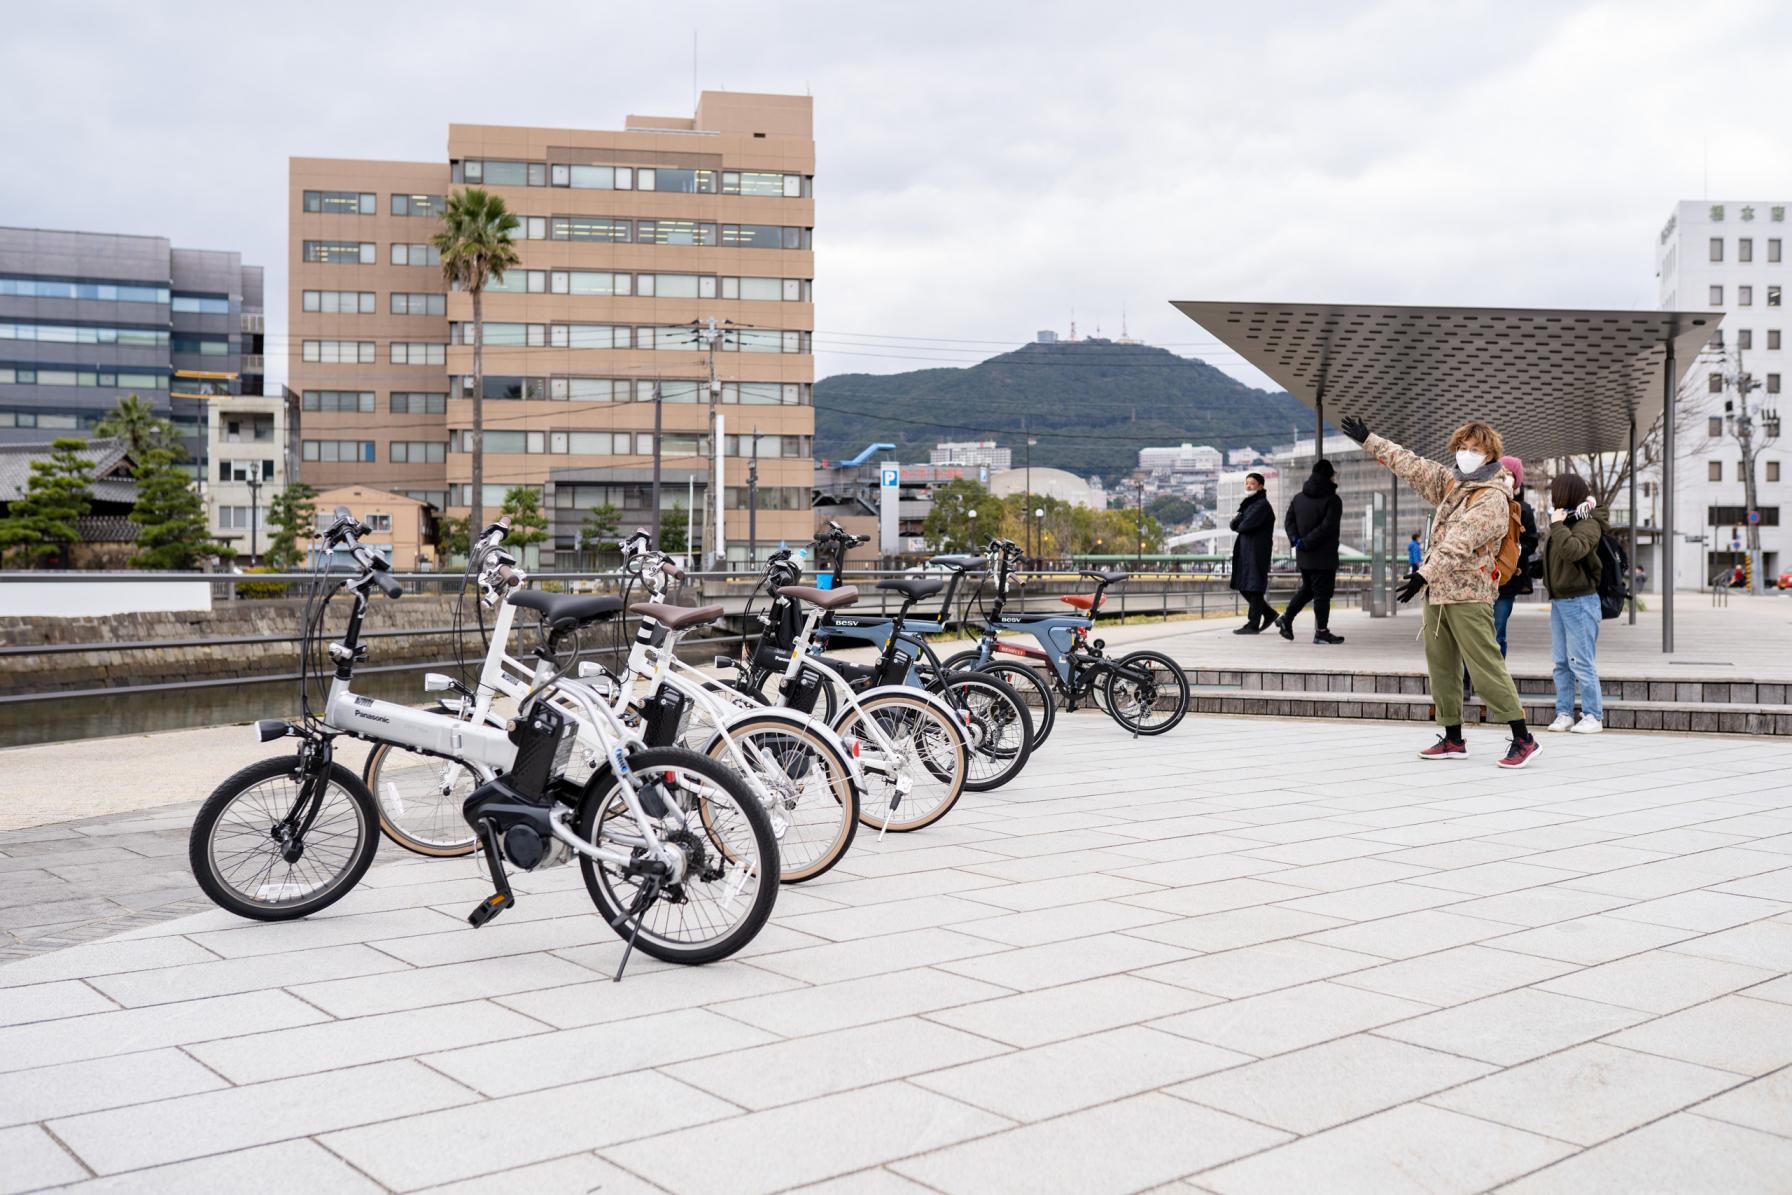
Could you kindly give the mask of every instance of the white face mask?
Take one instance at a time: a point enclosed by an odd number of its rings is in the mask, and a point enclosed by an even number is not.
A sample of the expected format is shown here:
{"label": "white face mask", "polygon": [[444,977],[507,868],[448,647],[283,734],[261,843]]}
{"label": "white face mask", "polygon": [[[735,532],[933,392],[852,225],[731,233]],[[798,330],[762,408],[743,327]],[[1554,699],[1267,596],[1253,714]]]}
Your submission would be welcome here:
{"label": "white face mask", "polygon": [[1472,473],[1481,468],[1487,461],[1486,456],[1482,453],[1467,449],[1460,449],[1454,454],[1459,471],[1465,474]]}

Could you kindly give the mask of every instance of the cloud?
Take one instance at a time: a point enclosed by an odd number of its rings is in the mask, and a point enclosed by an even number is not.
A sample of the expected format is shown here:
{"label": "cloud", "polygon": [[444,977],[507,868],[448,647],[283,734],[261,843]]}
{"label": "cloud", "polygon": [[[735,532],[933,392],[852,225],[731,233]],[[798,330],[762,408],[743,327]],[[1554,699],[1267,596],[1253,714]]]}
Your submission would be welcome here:
{"label": "cloud", "polygon": [[1783,65],[1792,47],[1792,10],[1769,3],[1468,3],[1090,5],[1008,3],[658,5],[649,10],[523,2],[504,5],[363,6],[352,14],[219,3],[40,5],[11,14],[0,65],[12,98],[0,115],[9,164],[0,175],[0,219],[15,224],[156,233],[188,246],[234,248],[268,267],[271,324],[284,324],[287,156],[440,158],[449,120],[617,128],[626,112],[689,112],[693,27],[701,86],[816,95],[818,368],[826,373],[966,362],[1049,328],[1117,333],[1123,305],[1132,334],[1231,366],[1167,301],[1211,297],[1635,307],[1654,303],[1650,243],[1675,201],[1704,194],[1707,145],[1712,196],[1788,198],[1792,126],[1784,120]]}

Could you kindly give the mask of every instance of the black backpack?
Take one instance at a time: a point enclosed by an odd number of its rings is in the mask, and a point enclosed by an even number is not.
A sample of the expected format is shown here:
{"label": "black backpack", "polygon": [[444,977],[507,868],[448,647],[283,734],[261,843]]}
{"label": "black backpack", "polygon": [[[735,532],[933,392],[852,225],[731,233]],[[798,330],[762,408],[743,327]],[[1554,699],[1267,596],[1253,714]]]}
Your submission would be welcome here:
{"label": "black backpack", "polygon": [[1597,556],[1601,569],[1597,590],[1600,600],[1602,620],[1619,618],[1631,596],[1629,560],[1620,541],[1610,534],[1602,534],[1597,549]]}

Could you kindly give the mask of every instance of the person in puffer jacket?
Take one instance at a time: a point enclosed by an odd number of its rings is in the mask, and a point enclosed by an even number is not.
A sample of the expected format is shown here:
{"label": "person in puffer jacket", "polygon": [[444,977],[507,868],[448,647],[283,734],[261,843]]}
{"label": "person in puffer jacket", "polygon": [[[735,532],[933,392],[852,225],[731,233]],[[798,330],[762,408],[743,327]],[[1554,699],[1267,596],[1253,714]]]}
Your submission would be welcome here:
{"label": "person in puffer jacket", "polygon": [[1418,754],[1429,760],[1462,759],[1468,755],[1462,732],[1462,678],[1465,666],[1491,717],[1508,724],[1512,738],[1498,766],[1524,768],[1540,749],[1526,725],[1522,705],[1496,641],[1493,606],[1498,595],[1497,558],[1508,528],[1514,480],[1501,463],[1503,441],[1495,429],[1476,420],[1464,424],[1451,435],[1448,446],[1455,459],[1453,467],[1424,459],[1371,431],[1359,417],[1343,419],[1341,429],[1435,508],[1426,555],[1398,596],[1405,603],[1424,590],[1426,597],[1423,637],[1436,720],[1444,728],[1436,743]]}

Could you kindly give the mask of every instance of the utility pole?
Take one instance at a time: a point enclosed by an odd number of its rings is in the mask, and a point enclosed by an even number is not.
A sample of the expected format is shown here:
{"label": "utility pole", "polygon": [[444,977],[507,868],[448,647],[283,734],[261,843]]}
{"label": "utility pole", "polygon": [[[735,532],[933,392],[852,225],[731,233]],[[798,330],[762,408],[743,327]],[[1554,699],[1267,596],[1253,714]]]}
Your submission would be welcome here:
{"label": "utility pole", "polygon": [[1780,426],[1777,411],[1760,411],[1760,428],[1755,423],[1757,412],[1751,409],[1749,395],[1760,386],[1743,368],[1742,349],[1736,350],[1736,370],[1733,381],[1738,397],[1734,403],[1725,402],[1724,428],[1736,441],[1740,450],[1740,465],[1744,484],[1749,586],[1750,594],[1763,593],[1760,531],[1755,470],[1755,459],[1758,452],[1777,441]]}
{"label": "utility pole", "polygon": [[1136,532],[1135,571],[1142,567],[1142,553],[1144,545],[1143,536],[1143,507],[1144,483],[1141,481],[1136,484]]}
{"label": "utility pole", "polygon": [[1023,413],[1022,425],[1024,449],[1027,525],[1027,540],[1026,555],[1030,558],[1034,556],[1033,548],[1034,532],[1032,511],[1033,505],[1031,486],[1030,451],[1033,441],[1028,429],[1026,417]]}
{"label": "utility pole", "polygon": [[749,526],[748,565],[750,570],[755,564],[757,556],[756,518],[757,512],[758,464],[758,442],[759,435],[756,428],[752,431],[752,445],[748,476],[748,500]]}
{"label": "utility pole", "polygon": [[723,422],[720,410],[721,386],[717,375],[715,355],[720,346],[723,334],[718,328],[716,319],[712,316],[705,322],[693,321],[692,326],[697,339],[708,355],[709,432],[714,463],[713,501],[705,506],[713,506],[715,513],[715,532],[706,548],[713,564],[718,568],[725,567],[725,540],[723,516],[724,484]]}
{"label": "utility pole", "polygon": [[654,419],[653,438],[653,455],[650,500],[650,524],[653,546],[660,549],[661,519],[662,436],[662,393],[660,380],[656,378],[653,388]]}
{"label": "utility pole", "polygon": [[250,519],[251,541],[251,564],[258,564],[258,558],[259,492],[262,485],[259,477],[253,476],[248,479],[248,486],[251,492],[251,510]]}

